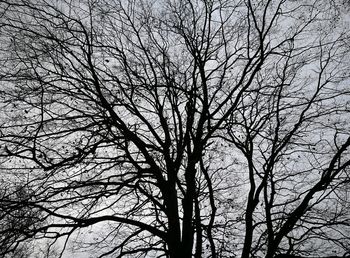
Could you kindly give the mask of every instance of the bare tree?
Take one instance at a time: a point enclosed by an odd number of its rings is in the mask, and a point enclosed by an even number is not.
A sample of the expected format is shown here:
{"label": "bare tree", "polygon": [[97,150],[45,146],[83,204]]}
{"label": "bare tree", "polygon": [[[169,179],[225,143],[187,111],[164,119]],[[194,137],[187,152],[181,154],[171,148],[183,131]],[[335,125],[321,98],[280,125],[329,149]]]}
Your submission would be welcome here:
{"label": "bare tree", "polygon": [[[1,200],[2,214],[13,214],[22,209],[36,213],[36,220],[29,227],[18,228],[5,253],[27,239],[48,239],[61,248],[61,256],[76,250],[93,253],[93,257],[275,257],[340,256],[348,254],[350,249],[349,170],[349,34],[346,16],[346,4],[341,1],[301,0],[289,1],[167,0],[157,1],[99,0],[63,1],[45,0],[7,0],[0,3],[0,44],[1,168],[9,185]],[[14,186],[18,179],[27,192],[24,198],[12,198],[18,189]]]}
{"label": "bare tree", "polygon": [[9,186],[4,182],[2,182],[0,192],[2,207],[0,207],[0,253],[5,254],[11,253],[11,255],[4,255],[5,258],[9,257],[28,258],[33,252],[33,245],[28,239],[26,234],[30,234],[30,228],[39,224],[39,216],[38,212],[25,205],[28,195],[28,189],[20,185],[10,186],[12,188],[9,192],[6,188]]}

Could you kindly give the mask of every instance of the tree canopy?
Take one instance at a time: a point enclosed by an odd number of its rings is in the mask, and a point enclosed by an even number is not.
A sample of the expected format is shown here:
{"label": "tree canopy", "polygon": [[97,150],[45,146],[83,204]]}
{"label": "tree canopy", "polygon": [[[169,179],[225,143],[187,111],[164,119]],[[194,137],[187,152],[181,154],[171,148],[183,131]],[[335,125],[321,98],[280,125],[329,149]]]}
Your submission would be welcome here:
{"label": "tree canopy", "polygon": [[41,247],[45,243],[56,250],[50,256],[67,257],[73,253],[84,253],[84,257],[214,257],[338,257],[350,255],[350,150],[350,83],[349,5],[347,1],[299,0],[139,0],[6,0],[0,3],[0,256],[18,251],[29,242]]}

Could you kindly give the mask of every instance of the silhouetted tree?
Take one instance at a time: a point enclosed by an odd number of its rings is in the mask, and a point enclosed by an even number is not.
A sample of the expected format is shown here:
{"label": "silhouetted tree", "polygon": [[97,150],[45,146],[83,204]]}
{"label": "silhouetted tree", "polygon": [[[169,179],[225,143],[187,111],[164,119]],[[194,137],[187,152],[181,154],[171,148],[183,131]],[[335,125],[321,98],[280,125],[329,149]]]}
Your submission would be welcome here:
{"label": "silhouetted tree", "polygon": [[[93,253],[93,257],[267,257],[343,255],[350,251],[349,186],[349,59],[349,36],[346,4],[341,1],[305,0],[254,1],[248,0],[111,0],[5,0],[0,3],[0,103],[1,107],[0,144],[1,169],[9,183],[0,204],[3,218],[22,210],[34,212],[36,220],[28,226],[18,229],[11,239],[0,238],[10,251],[27,239],[48,239],[61,248],[61,256],[76,250]],[[15,186],[18,179],[27,191],[23,198],[10,198],[19,192]]]}
{"label": "silhouetted tree", "polygon": [[7,257],[29,258],[33,252],[33,246],[30,240],[28,242],[28,234],[30,236],[31,228],[37,226],[40,222],[38,211],[26,205],[28,194],[28,189],[18,184],[11,187],[10,191],[6,188],[10,186],[2,179],[0,191],[0,197],[2,205],[0,208],[0,254],[8,254],[0,257],[9,258]]}

